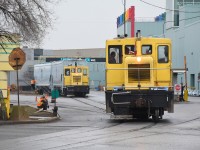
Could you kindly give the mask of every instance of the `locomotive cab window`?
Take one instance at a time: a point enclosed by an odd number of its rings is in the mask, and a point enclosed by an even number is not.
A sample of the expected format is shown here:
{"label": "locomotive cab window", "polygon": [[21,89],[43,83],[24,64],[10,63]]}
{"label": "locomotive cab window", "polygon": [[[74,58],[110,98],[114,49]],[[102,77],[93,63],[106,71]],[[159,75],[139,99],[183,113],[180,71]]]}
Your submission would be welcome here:
{"label": "locomotive cab window", "polygon": [[71,71],[73,73],[75,73],[75,68],[72,68]]}
{"label": "locomotive cab window", "polygon": [[86,76],[87,76],[87,69],[83,69],[83,75]]}
{"label": "locomotive cab window", "polygon": [[70,76],[70,69],[65,69],[65,76]]}
{"label": "locomotive cab window", "polygon": [[161,45],[163,46],[158,46],[158,63],[168,63],[169,61],[169,49],[167,45]]}
{"label": "locomotive cab window", "polygon": [[142,54],[145,55],[151,55],[152,53],[152,45],[142,45]]}
{"label": "locomotive cab window", "polygon": [[126,45],[125,48],[125,54],[128,55],[134,54],[135,49],[134,45]]}
{"label": "locomotive cab window", "polygon": [[81,67],[80,69],[79,67],[77,70],[78,73],[81,73],[82,71]]}
{"label": "locomotive cab window", "polygon": [[122,46],[109,46],[108,49],[108,53],[109,57],[108,55],[108,60],[109,64],[121,64],[122,62]]}

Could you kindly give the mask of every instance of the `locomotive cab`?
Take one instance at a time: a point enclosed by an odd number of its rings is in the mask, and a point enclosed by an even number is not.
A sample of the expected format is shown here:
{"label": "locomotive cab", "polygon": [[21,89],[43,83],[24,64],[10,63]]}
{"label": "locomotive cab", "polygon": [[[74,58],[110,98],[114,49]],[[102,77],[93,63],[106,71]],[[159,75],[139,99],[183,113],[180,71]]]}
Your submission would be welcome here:
{"label": "locomotive cab", "polygon": [[[158,121],[164,115],[164,111],[173,112],[174,103],[173,98],[172,82],[171,63],[171,42],[169,39],[159,38],[139,38],[128,38],[108,40],[107,39],[106,48],[106,112],[111,114],[112,118],[119,119],[142,118],[148,118],[152,116],[154,121]],[[111,53],[115,53],[114,57],[115,61],[110,61],[111,57]]]}

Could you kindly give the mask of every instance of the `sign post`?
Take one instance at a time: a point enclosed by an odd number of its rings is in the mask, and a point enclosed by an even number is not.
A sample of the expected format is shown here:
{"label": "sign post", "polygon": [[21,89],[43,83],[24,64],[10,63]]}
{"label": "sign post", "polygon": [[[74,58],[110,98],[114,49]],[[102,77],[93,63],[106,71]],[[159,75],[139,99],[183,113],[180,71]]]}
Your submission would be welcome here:
{"label": "sign post", "polygon": [[[18,112],[19,110],[20,103],[19,100],[19,83],[18,74],[18,70],[21,69],[26,60],[26,56],[24,52],[19,48],[14,48],[10,54],[9,57],[9,63],[12,68],[17,71],[17,84],[18,100]],[[19,111],[18,114],[19,116]]]}

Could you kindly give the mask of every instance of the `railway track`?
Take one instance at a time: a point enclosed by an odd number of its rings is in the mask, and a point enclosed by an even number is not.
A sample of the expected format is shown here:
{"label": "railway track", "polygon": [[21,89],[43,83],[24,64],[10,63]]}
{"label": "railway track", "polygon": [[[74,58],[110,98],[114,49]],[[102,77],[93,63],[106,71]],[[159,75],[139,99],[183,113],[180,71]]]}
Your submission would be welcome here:
{"label": "railway track", "polygon": [[69,97],[72,98],[74,100],[75,100],[86,105],[91,106],[104,111],[105,112],[106,111],[105,108],[106,107],[105,104],[101,103],[91,99],[87,98],[83,98],[73,97]]}

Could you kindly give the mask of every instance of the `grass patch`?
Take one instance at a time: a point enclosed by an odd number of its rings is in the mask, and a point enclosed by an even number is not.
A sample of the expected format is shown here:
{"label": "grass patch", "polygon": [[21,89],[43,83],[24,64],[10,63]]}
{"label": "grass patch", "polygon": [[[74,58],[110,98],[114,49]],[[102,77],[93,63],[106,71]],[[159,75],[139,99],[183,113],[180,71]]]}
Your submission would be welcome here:
{"label": "grass patch", "polygon": [[29,106],[20,106],[18,110],[18,106],[13,106],[11,109],[10,121],[11,120],[29,120],[29,116],[47,117],[52,117],[54,116],[52,112],[45,111],[39,110],[36,108]]}

